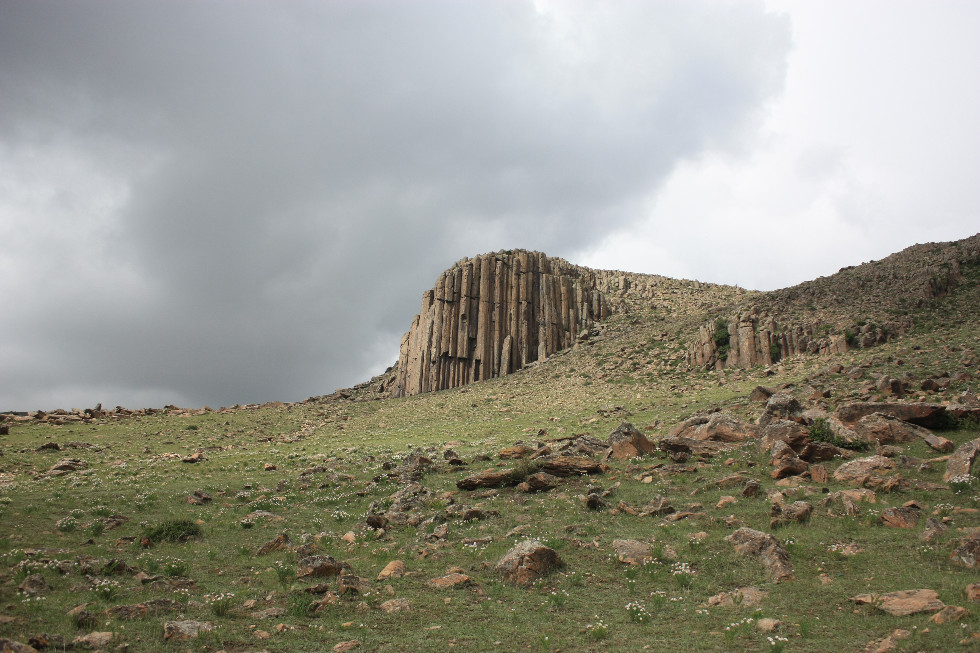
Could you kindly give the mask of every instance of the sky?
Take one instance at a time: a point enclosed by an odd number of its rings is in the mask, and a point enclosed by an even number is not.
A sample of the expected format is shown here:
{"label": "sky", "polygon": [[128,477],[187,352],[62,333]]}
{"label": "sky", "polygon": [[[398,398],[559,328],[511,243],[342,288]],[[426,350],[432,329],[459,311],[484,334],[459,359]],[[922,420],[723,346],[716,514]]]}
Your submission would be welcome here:
{"label": "sky", "polygon": [[845,1],[315,0],[3,0],[0,14],[0,411],[92,407],[218,406],[304,399],[367,380],[396,361],[400,339],[438,275],[460,258],[501,249],[530,248],[592,267],[641,272],[769,290],[799,283],[921,243],[961,239],[980,231],[980,77],[979,2],[889,0]]}

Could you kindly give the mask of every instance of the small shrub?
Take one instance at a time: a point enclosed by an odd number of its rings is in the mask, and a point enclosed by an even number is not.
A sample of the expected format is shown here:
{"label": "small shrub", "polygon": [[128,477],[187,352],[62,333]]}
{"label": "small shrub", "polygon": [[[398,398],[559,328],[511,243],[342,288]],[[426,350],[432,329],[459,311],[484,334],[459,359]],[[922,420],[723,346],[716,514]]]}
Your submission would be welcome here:
{"label": "small shrub", "polygon": [[183,542],[193,537],[197,537],[201,535],[201,529],[199,525],[189,520],[168,520],[156,526],[148,528],[144,531],[143,536],[156,543],[164,541],[177,542]]}

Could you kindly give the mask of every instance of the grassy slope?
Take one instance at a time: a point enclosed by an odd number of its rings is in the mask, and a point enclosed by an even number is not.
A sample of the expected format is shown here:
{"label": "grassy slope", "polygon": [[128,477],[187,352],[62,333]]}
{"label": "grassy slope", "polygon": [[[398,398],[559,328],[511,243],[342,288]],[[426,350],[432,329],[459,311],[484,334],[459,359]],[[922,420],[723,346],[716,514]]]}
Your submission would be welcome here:
{"label": "grassy slope", "polygon": [[[673,367],[685,344],[678,336],[704,316],[664,319],[643,310],[612,319],[600,338],[515,375],[451,391],[384,401],[329,401],[202,415],[159,415],[75,425],[17,424],[0,441],[0,616],[0,636],[23,641],[40,632],[69,641],[92,630],[112,631],[133,650],[315,651],[357,638],[367,651],[494,650],[777,650],[747,618],[776,617],[786,651],[855,650],[901,626],[916,633],[899,644],[905,650],[967,650],[958,642],[980,628],[977,615],[955,624],[934,625],[923,615],[899,618],[856,607],[847,599],[859,593],[931,587],[947,605],[967,605],[962,591],[978,575],[947,560],[961,529],[980,527],[978,490],[882,494],[857,517],[832,516],[819,507],[808,525],[783,527],[775,535],[788,543],[798,580],[777,585],[769,582],[759,562],[738,556],[723,538],[735,528],[725,518],[768,532],[770,502],[713,487],[712,481],[740,471],[774,490],[767,459],[752,442],[691,472],[639,480],[660,458],[614,463],[606,475],[571,480],[548,494],[462,493],[454,485],[461,476],[499,464],[495,457],[457,471],[442,462],[441,450],[450,445],[467,461],[522,440],[530,443],[584,433],[603,438],[625,418],[655,438],[695,411],[718,408],[750,420],[762,411],[746,397],[756,384],[783,385],[803,399],[809,374],[832,363],[868,364],[868,375],[976,371],[978,285],[972,277],[921,328],[901,341],[832,358],[798,358],[786,361],[769,377],[762,370],[682,373]],[[363,523],[370,503],[384,502],[402,486],[384,478],[383,463],[398,460],[420,446],[438,463],[421,481],[433,493],[421,513],[435,515],[454,502],[499,512],[485,521],[449,521],[449,538],[435,543],[427,537],[434,528],[393,528],[380,540]],[[369,592],[310,615],[305,583],[295,580],[296,556],[288,551],[257,556],[257,548],[281,532],[350,564],[356,574],[371,581]],[[516,589],[498,580],[492,565],[511,545],[526,537],[538,537],[559,551],[567,568],[529,589]],[[128,622],[104,615],[107,608],[154,598],[178,599],[182,616],[219,625],[192,644],[163,642],[162,623],[175,615],[156,615]],[[698,515],[676,523],[584,508],[581,498],[590,488],[618,485],[608,501],[640,506],[659,493],[679,508],[700,503]],[[911,500],[952,517],[952,528],[936,542],[925,544],[913,532],[880,526],[879,511]],[[143,586],[131,575],[111,576],[119,588],[99,595],[93,588],[103,562],[116,558],[147,572],[191,579],[194,585],[183,592],[161,583]],[[172,519],[200,520],[202,537],[143,549],[135,542],[146,528]],[[615,561],[610,543],[620,537],[656,542],[662,561],[635,569]],[[753,584],[770,592],[760,608],[703,606],[709,596]],[[862,381],[834,375],[818,382],[833,393],[826,406],[860,396]],[[474,588],[448,591],[429,588],[426,581],[458,566],[477,583]],[[15,589],[28,573],[41,573],[51,587],[42,601],[26,601]],[[50,465],[67,456],[85,459],[90,469],[60,477],[43,476]],[[384,583],[373,580],[389,560],[404,560],[410,574]],[[79,630],[66,611],[85,601],[98,622]],[[945,467],[940,461],[927,470],[901,469],[902,477],[939,482]],[[407,598],[412,610],[387,615],[376,607],[388,598]],[[101,533],[93,521],[112,513],[128,518],[124,526]],[[47,441],[89,443],[93,448],[35,451]],[[969,427],[942,433],[959,444],[980,435]],[[188,505],[184,498],[198,489],[215,497],[207,506]],[[944,396],[980,389],[975,379],[954,383]],[[922,443],[905,445],[909,457],[936,458]],[[275,513],[282,521],[254,517],[250,529],[241,524],[255,509]],[[640,603],[650,616],[640,623],[627,612],[627,603]],[[864,552],[845,557],[830,547],[854,542]],[[819,502],[822,489],[816,486],[791,497]],[[179,460],[199,449],[208,459],[194,465]],[[688,562],[694,575],[671,573],[676,562]],[[258,618],[256,610],[284,608],[282,616]],[[94,575],[82,573],[86,555],[97,559]],[[227,613],[213,605],[216,596],[229,593]],[[735,505],[714,507],[726,493],[738,496]],[[357,536],[352,545],[340,538],[350,530]],[[71,561],[60,573],[52,561]],[[301,476],[316,465],[328,471]],[[831,479],[829,491],[846,488]],[[62,521],[74,514],[76,528]]]}

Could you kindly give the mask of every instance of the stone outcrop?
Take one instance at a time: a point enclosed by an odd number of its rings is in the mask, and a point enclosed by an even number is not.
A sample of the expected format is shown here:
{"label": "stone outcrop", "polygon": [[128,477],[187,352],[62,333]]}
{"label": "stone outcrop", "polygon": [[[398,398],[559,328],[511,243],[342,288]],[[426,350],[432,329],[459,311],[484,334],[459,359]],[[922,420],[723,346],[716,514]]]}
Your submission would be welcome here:
{"label": "stone outcrop", "polygon": [[450,388],[511,373],[573,345],[578,334],[610,314],[610,306],[593,271],[541,253],[518,250],[511,252],[500,252],[464,259],[442,274],[433,289],[424,292],[420,312],[402,341],[393,395],[402,396]]}

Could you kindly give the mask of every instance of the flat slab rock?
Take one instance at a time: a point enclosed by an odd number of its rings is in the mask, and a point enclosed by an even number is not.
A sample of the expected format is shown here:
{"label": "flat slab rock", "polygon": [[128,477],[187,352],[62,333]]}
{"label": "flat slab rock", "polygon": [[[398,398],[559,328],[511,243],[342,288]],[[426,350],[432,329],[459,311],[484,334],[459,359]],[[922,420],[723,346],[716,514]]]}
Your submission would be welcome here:
{"label": "flat slab rock", "polygon": [[871,605],[894,616],[905,616],[925,612],[938,612],[944,608],[945,604],[938,599],[938,594],[935,590],[923,589],[916,589],[893,592],[881,595],[865,594],[855,596],[850,599],[859,605]]}
{"label": "flat slab rock", "polygon": [[861,418],[876,412],[918,425],[928,427],[933,427],[941,424],[946,418],[946,408],[943,404],[927,403],[867,402],[847,403],[836,410],[836,417],[846,424],[853,424],[858,422]]}

